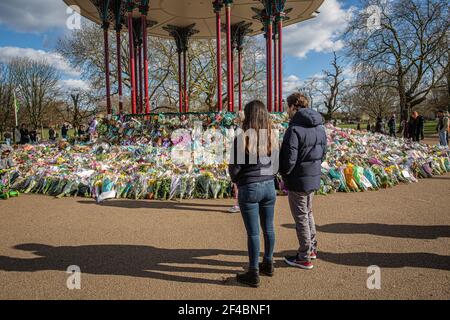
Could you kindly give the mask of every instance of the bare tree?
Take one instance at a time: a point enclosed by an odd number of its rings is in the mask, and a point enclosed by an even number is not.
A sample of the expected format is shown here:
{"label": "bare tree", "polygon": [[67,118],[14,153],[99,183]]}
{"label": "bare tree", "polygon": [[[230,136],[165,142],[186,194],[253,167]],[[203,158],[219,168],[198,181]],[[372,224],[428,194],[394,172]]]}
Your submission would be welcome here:
{"label": "bare tree", "polygon": [[[70,35],[60,39],[57,46],[57,51],[70,61],[73,67],[81,70],[83,78],[89,81],[92,87],[104,95],[104,75],[105,71],[103,51],[103,34],[99,26],[88,23],[82,29],[73,31]],[[196,109],[204,108],[213,110],[216,104],[215,99],[217,89],[216,55],[216,45],[214,40],[191,40],[188,55],[188,91],[190,98],[190,105]],[[178,100],[178,58],[175,44],[172,40],[153,37],[149,37],[148,42],[149,77],[150,99],[154,101],[166,102],[174,106]],[[246,95],[253,96],[260,93],[265,71],[264,59],[259,58],[265,53],[263,47],[254,39],[249,38],[244,47],[243,80],[243,89]],[[130,82],[128,43],[128,38],[123,32],[121,44],[121,61],[123,76],[123,82],[126,94],[130,91]],[[116,44],[115,37],[110,33],[110,77],[113,96],[118,91],[117,80],[117,69]],[[221,98],[226,99],[226,94]]]}
{"label": "bare tree", "polygon": [[[81,71],[82,77],[90,82],[90,86],[104,96],[105,94],[105,71],[103,41],[103,31],[99,26],[92,23],[87,22],[82,29],[75,30],[68,35],[59,39],[56,50],[70,62],[73,67]],[[169,40],[157,38],[149,38],[148,45],[149,70],[150,78],[149,77],[150,98],[153,98],[163,82],[165,82],[170,75],[175,76],[173,72],[175,64],[176,47]],[[128,39],[126,32],[122,32],[120,47],[123,84],[125,92],[129,92],[131,85],[131,79],[129,67],[129,52]],[[114,33],[109,33],[110,71],[110,76],[112,95],[118,95],[117,50],[117,44]],[[161,56],[169,58],[162,61]]]}
{"label": "bare tree", "polygon": [[[368,9],[365,13],[354,16],[348,27],[345,37],[348,50],[348,54],[360,69],[375,67],[379,73],[378,78],[383,79],[384,85],[397,91],[401,115],[404,120],[413,108],[424,101],[433,88],[438,87],[448,71],[448,35],[449,29],[448,0],[402,0],[396,1],[374,0],[361,0],[362,6]],[[368,23],[375,17],[375,24]]]}
{"label": "bare tree", "polygon": [[348,90],[348,95],[346,99],[346,104],[352,109],[351,111],[359,116],[366,115],[373,119],[380,117],[384,118],[390,114],[396,112],[398,107],[398,100],[396,92],[393,88],[383,85],[383,80],[376,78],[376,71],[372,70],[371,72],[363,72],[359,73],[357,79],[350,90]]}
{"label": "bare tree", "polygon": [[13,91],[14,89],[11,77],[11,73],[8,65],[4,63],[0,63],[0,136],[2,136],[5,131],[8,127],[12,127],[14,119],[14,115],[13,114],[14,110],[13,99]]}
{"label": "bare tree", "polygon": [[94,96],[90,90],[80,90],[82,89],[72,91],[65,100],[61,102],[58,108],[58,112],[61,118],[66,122],[70,123],[74,129],[79,129],[83,125],[87,124],[91,119],[94,116],[100,112],[103,111],[99,105],[98,97]]}
{"label": "bare tree", "polygon": [[323,76],[316,87],[318,94],[321,98],[325,109],[324,116],[326,120],[330,120],[333,118],[333,114],[339,110],[342,106],[342,100],[344,91],[345,79],[343,76],[343,68],[338,61],[339,59],[334,51],[333,53],[333,59],[331,63],[332,67],[332,71],[324,70],[323,72]]}
{"label": "bare tree", "polygon": [[36,61],[25,58],[16,58],[10,62],[10,70],[14,85],[17,89],[17,97],[20,101],[21,106],[24,110],[23,115],[27,119],[29,124],[36,129],[41,127],[47,111],[56,103],[55,99],[58,95],[58,83],[60,76],[58,71],[46,61]]}

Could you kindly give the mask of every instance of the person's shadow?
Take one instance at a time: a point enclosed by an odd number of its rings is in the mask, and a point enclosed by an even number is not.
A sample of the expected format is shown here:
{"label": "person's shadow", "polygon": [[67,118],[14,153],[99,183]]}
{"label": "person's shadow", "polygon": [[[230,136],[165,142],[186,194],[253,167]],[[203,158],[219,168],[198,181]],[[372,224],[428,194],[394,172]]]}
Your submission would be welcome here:
{"label": "person's shadow", "polygon": [[450,256],[446,256],[430,253],[421,253],[417,252],[413,253],[387,253],[365,252],[339,253],[324,252],[319,251],[318,255],[318,259],[335,264],[342,265],[364,267],[375,265],[384,268],[402,268],[407,267],[432,269],[450,271]]}
{"label": "person's shadow", "polygon": [[[225,278],[224,275],[231,275],[243,270],[247,255],[247,251],[240,251],[213,249],[166,249],[149,246],[127,245],[97,245],[75,246],[63,246],[57,247],[41,244],[21,244],[14,247],[14,249],[28,251],[38,256],[37,258],[26,259],[4,256],[0,256],[0,270],[22,272],[31,272],[51,270],[66,271],[69,266],[76,265],[80,267],[82,273],[102,275],[118,275],[166,280],[180,282],[233,285],[237,285],[236,281],[231,281],[234,277]],[[220,279],[212,279],[190,276],[173,275],[172,272],[177,272],[221,275]],[[217,260],[213,257],[220,255],[242,257],[243,262],[234,262]],[[224,270],[223,267],[231,267]]]}
{"label": "person's shadow", "polygon": [[[333,223],[335,224],[317,225],[316,228],[318,232],[340,234],[365,234],[379,236],[413,239],[427,239],[450,238],[450,226],[444,225],[425,226],[413,225],[394,225],[374,223],[356,224],[358,223]],[[282,227],[290,229],[296,229],[295,224],[283,224]]]}
{"label": "person's shadow", "polygon": [[97,204],[94,200],[79,200],[78,203],[85,205],[96,205],[104,207],[111,207],[133,209],[156,209],[177,210],[201,212],[211,212],[218,213],[227,212],[227,206],[225,205],[209,203],[193,203],[175,200],[170,201],[148,200],[124,200],[115,199],[106,201]]}
{"label": "person's shadow", "polygon": [[414,239],[427,239],[450,238],[450,226],[444,225],[421,226],[417,225],[395,225],[372,223],[361,224],[351,223],[338,223],[334,224],[330,224],[316,227],[319,232],[342,234],[367,234],[381,236]]}

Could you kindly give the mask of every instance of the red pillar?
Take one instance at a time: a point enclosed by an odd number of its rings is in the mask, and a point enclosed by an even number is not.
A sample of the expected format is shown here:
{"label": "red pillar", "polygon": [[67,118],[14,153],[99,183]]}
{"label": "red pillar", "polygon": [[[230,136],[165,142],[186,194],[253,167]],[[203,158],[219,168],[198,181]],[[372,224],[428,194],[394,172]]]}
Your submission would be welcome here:
{"label": "red pillar", "polygon": [[234,112],[233,90],[233,86],[232,63],[232,55],[231,32],[231,3],[227,3],[225,8],[226,10],[226,25],[227,59],[227,85],[228,91],[227,89],[228,99],[228,111]]}
{"label": "red pillar", "polygon": [[182,52],[180,51],[178,51],[178,75],[179,93],[179,112],[182,113],[183,111],[183,98],[182,81],[182,74],[181,70],[182,66],[182,56],[181,58]]}
{"label": "red pillar", "polygon": [[239,80],[238,78],[239,86],[239,111],[242,111],[242,106],[243,108],[242,101],[242,50],[240,49],[238,49],[238,74]]}
{"label": "red pillar", "polygon": [[142,63],[142,45],[139,45],[138,48],[138,58],[139,78],[139,113],[142,114],[143,112],[143,91],[142,70],[143,72]]}
{"label": "red pillar", "polygon": [[189,112],[189,101],[188,97],[187,80],[187,50],[184,50],[183,53],[183,64],[184,82],[184,101],[185,103],[184,112]]}
{"label": "red pillar", "polygon": [[142,21],[143,39],[143,49],[144,71],[144,83],[145,105],[145,112],[146,114],[150,113],[149,91],[149,80],[148,65],[147,44],[147,22],[146,17],[147,16],[143,15],[141,17]]}
{"label": "red pillar", "polygon": [[274,62],[273,60],[274,66],[274,111],[277,112],[279,111],[278,102],[279,101],[278,96],[278,91],[279,87],[278,80],[278,54],[277,35],[275,31],[274,40],[275,38],[274,47]]}
{"label": "red pillar", "polygon": [[117,56],[117,64],[118,80],[118,84],[119,104],[119,113],[123,113],[123,100],[122,81],[122,77],[121,56],[121,38],[120,29],[116,31],[116,38],[117,46],[116,44]]}
{"label": "red pillar", "polygon": [[283,106],[282,102],[283,98],[283,76],[282,45],[282,34],[283,22],[280,16],[278,23],[278,75],[278,83],[279,87],[278,89],[279,103],[278,101],[279,107],[279,111],[283,112]]}
{"label": "red pillar", "polygon": [[128,20],[129,42],[130,66],[131,80],[131,112],[132,114],[136,114],[136,88],[135,75],[134,46],[133,33],[132,14],[130,11],[128,14]]}
{"label": "red pillar", "polygon": [[235,65],[235,61],[234,56],[235,58],[234,51],[235,53],[235,48],[232,47],[231,54],[231,81],[232,89],[231,93],[232,105],[232,110],[230,111],[234,112],[235,96],[235,85],[234,87],[235,81],[235,68],[234,70]]}
{"label": "red pillar", "polygon": [[136,98],[136,113],[140,114],[139,113],[141,112],[140,107],[140,99],[139,80],[139,73],[138,62],[138,58],[137,54],[139,50],[137,45],[135,45],[134,50],[134,59],[133,59],[135,66],[134,64],[135,72],[135,78]]}
{"label": "red pillar", "polygon": [[103,23],[104,43],[104,57],[105,69],[106,91],[107,113],[111,115],[111,108],[110,89],[110,80],[109,53],[109,44],[108,31],[109,25],[108,21]]}
{"label": "red pillar", "polygon": [[218,80],[217,89],[217,93],[218,111],[222,111],[223,107],[222,96],[222,85],[223,79],[222,74],[222,70],[221,47],[221,18],[220,13],[222,5],[220,4],[215,3],[216,23],[216,34],[217,32],[216,39],[217,61],[217,82]]}
{"label": "red pillar", "polygon": [[273,29],[273,25],[271,19],[269,22],[268,20],[267,33],[267,82],[268,80],[267,87],[267,107],[269,112],[272,112],[272,45]]}

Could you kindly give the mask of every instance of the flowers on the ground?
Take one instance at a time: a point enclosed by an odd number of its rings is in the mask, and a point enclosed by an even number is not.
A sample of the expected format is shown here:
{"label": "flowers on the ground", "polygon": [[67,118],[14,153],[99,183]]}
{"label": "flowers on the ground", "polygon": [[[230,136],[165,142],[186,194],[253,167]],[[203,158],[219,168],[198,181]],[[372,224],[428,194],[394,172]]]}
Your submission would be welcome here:
{"label": "flowers on the ground", "polygon": [[[161,115],[134,119],[114,118],[105,120],[99,124],[99,140],[94,143],[73,145],[66,143],[18,146],[13,153],[14,167],[0,174],[2,185],[24,193],[39,193],[57,197],[74,196],[94,197],[99,201],[113,198],[152,199],[224,198],[232,196],[232,189],[227,170],[229,148],[225,147],[232,141],[236,124],[235,113],[211,114]],[[328,142],[328,156],[322,167],[322,181],[319,193],[365,191],[391,187],[399,183],[416,182],[418,178],[425,178],[450,172],[449,151],[443,148],[350,129],[340,129],[327,124]],[[286,116],[281,114],[272,115],[275,128],[280,132],[280,141],[288,124]],[[282,181],[277,177],[277,183],[281,193],[285,192]]]}

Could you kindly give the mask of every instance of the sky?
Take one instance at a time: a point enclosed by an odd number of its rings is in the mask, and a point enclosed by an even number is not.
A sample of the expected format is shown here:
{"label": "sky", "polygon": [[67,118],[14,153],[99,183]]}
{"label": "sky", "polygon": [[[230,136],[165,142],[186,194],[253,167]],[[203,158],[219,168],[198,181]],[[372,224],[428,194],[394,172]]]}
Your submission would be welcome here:
{"label": "sky", "polygon": [[[46,59],[63,74],[61,85],[70,88],[87,88],[87,84],[80,78],[80,72],[73,69],[67,61],[54,51],[58,38],[71,31],[65,26],[68,17],[66,5],[61,0],[0,0],[0,61],[4,62],[16,57],[28,57],[34,59]],[[304,80],[316,76],[329,67],[333,49],[338,53],[344,48],[340,36],[346,27],[349,16],[356,10],[358,5],[357,0],[325,0],[316,18],[294,25],[285,28],[283,45],[284,55],[284,90],[286,94],[298,88]]]}

